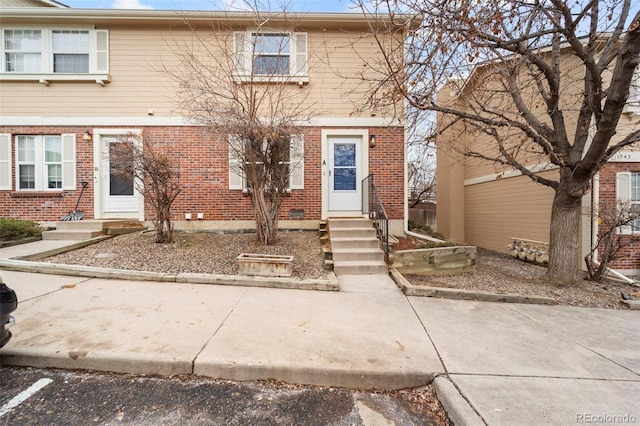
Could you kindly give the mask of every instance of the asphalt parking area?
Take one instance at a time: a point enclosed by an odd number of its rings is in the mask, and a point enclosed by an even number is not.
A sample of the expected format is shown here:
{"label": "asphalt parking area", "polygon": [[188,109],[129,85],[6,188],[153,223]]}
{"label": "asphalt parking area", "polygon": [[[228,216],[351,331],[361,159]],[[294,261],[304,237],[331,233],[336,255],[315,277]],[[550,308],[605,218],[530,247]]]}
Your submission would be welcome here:
{"label": "asphalt parking area", "polygon": [[[356,391],[339,388],[292,385],[279,382],[237,382],[190,376],[159,377],[26,368],[6,368],[0,368],[0,425],[29,424],[50,424],[83,425],[90,424],[181,425],[200,424],[243,425],[250,424],[273,425],[291,424],[300,425],[368,425],[373,424],[440,425],[449,424],[430,386],[401,391],[387,392]],[[31,394],[18,404],[14,403],[25,391]],[[39,383],[40,389],[34,390],[34,385]]]}

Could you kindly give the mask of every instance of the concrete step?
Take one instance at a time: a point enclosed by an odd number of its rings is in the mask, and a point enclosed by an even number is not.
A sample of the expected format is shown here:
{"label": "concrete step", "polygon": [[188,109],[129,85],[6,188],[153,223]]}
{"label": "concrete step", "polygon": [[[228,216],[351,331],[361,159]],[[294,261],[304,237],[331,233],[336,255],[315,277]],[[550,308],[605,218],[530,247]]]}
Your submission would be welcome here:
{"label": "concrete step", "polygon": [[133,221],[131,222],[105,223],[103,232],[108,235],[119,235],[136,232],[142,231],[148,228],[138,221]]}
{"label": "concrete step", "polygon": [[372,227],[372,223],[370,219],[366,218],[329,218],[328,221],[329,229],[332,230],[340,228],[365,227]]}
{"label": "concrete step", "polygon": [[65,230],[65,231],[70,230],[77,231],[75,230],[86,231],[102,231],[103,227],[103,221],[95,220],[79,220],[77,221],[60,221],[56,222],[56,230],[60,231]]}
{"label": "concrete step", "polygon": [[362,248],[358,249],[333,249],[333,259],[337,261],[384,261],[384,253],[381,249],[377,248]]}
{"label": "concrete step", "polygon": [[101,230],[54,230],[50,231],[46,231],[42,233],[42,240],[87,240],[93,238],[102,234],[104,232]]}
{"label": "concrete step", "polygon": [[332,239],[335,238],[376,238],[376,232],[374,228],[370,227],[360,227],[356,228],[346,228],[330,229],[330,234]]}
{"label": "concrete step", "polygon": [[375,238],[337,238],[331,237],[330,240],[332,250],[341,249],[360,249],[375,248],[379,248],[379,241]]}
{"label": "concrete step", "polygon": [[382,261],[338,261],[334,260],[334,272],[338,275],[363,275],[384,274],[388,273],[387,265]]}

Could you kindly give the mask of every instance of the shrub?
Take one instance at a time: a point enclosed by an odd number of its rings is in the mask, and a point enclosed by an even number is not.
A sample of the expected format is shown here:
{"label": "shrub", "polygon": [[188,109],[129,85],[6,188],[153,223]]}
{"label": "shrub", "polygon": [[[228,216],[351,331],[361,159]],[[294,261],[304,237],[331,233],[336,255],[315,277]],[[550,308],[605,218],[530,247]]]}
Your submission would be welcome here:
{"label": "shrub", "polygon": [[426,225],[419,224],[415,222],[410,220],[408,223],[408,228],[413,232],[431,236],[431,237],[439,239],[443,241],[447,239],[440,233],[433,230],[430,226]]}
{"label": "shrub", "polygon": [[451,247],[460,245],[452,242],[446,241],[444,242],[426,242],[416,247],[418,249],[438,248],[443,247]]}
{"label": "shrub", "polygon": [[11,241],[31,237],[37,237],[41,236],[42,230],[36,222],[31,221],[7,218],[0,218],[0,241]]}

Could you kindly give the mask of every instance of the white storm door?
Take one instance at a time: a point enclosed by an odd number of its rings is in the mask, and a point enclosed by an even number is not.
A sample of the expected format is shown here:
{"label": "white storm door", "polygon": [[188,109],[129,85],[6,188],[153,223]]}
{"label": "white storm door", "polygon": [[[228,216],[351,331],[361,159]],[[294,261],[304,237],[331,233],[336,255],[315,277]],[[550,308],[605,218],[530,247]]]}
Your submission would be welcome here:
{"label": "white storm door", "polygon": [[334,211],[361,211],[362,207],[362,170],[361,166],[362,148],[362,137],[349,137],[337,136],[328,138],[329,144],[329,210]]}
{"label": "white storm door", "polygon": [[105,214],[114,213],[131,213],[132,217],[136,217],[139,209],[139,196],[134,184],[134,179],[133,174],[125,174],[121,172],[111,160],[116,152],[123,152],[119,150],[126,147],[117,144],[129,144],[133,149],[134,140],[125,140],[107,137],[103,139],[103,156],[102,178],[103,210]]}

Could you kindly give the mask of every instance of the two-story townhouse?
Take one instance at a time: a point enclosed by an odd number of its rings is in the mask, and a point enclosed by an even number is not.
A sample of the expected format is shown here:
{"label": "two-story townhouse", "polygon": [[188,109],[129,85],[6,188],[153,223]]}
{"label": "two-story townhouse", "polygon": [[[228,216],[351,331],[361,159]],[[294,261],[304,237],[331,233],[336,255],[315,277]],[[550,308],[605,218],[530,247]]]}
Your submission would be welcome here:
{"label": "two-story townhouse", "polygon": [[[449,239],[505,253],[509,252],[508,246],[514,238],[548,243],[550,239],[551,212],[554,195],[554,189],[538,183],[511,167],[464,155],[465,147],[488,157],[495,157],[496,144],[489,136],[457,123],[441,133],[437,142],[437,180],[438,184],[437,203],[437,229]],[[633,208],[640,208],[640,144],[636,143],[626,147],[610,159],[591,182],[592,190],[582,198],[582,216],[579,234],[580,256],[576,261],[581,268],[585,268],[584,257],[589,254],[603,226],[598,217],[598,208],[616,208],[618,201],[629,202]],[[479,64],[466,80],[451,81],[438,92],[438,102],[450,102],[455,108],[465,110],[465,99],[474,98],[473,93],[489,93],[493,90],[500,90],[499,62]],[[565,119],[571,132],[571,124],[576,122],[581,96],[581,80],[584,76],[584,67],[576,61],[568,59],[563,61],[563,70],[569,83],[563,90]],[[636,70],[628,101],[617,127],[617,132],[609,144],[615,144],[640,127],[640,72]],[[558,168],[549,163],[548,157],[527,150],[525,139],[518,139],[521,144],[521,162],[544,178],[558,180]],[[640,243],[634,242],[620,251],[620,258],[610,266],[622,273],[636,275],[640,273]],[[618,232],[620,238],[627,239],[640,235],[640,219],[632,226],[623,226]],[[443,129],[450,119],[439,113],[438,124]],[[540,116],[544,115],[544,104],[530,105]]]}
{"label": "two-story townhouse", "polygon": [[[183,190],[172,208],[177,228],[251,228],[253,214],[243,177],[235,170],[228,146],[214,141],[228,140],[229,135],[211,135],[181,114],[174,101],[178,84],[171,74],[180,68],[179,50],[192,44],[197,31],[215,37],[217,28],[226,28],[234,34],[233,49],[219,55],[237,56],[248,40],[276,36],[279,42],[272,53],[248,55],[246,68],[278,64],[273,71],[291,84],[287,89],[304,92],[313,117],[303,122],[303,133],[293,138],[295,154],[302,156],[290,173],[290,194],[282,205],[279,224],[283,228],[316,228],[321,219],[338,216],[363,216],[362,180],[372,173],[389,218],[391,231],[401,233],[404,227],[405,197],[405,130],[402,123],[386,112],[362,108],[360,76],[368,61],[374,62],[379,53],[367,17],[352,13],[261,14],[269,23],[258,31],[253,12],[229,12],[73,9],[50,0],[3,0],[0,25],[0,217],[18,217],[44,222],[55,222],[73,209],[83,181],[89,183],[78,208],[89,218],[131,218],[149,220],[149,209],[131,181],[124,185],[111,168],[109,146],[123,141],[123,135],[145,133],[158,144],[168,144],[180,163]],[[233,84],[246,84],[241,75]]]}

